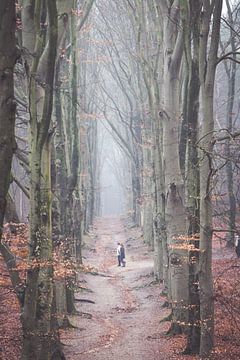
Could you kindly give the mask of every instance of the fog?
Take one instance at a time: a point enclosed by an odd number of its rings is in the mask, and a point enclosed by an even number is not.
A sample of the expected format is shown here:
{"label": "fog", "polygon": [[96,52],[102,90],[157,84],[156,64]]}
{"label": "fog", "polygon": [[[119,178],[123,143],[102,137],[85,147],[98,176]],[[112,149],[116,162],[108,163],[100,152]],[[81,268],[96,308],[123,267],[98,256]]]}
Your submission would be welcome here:
{"label": "fog", "polygon": [[104,138],[102,142],[101,161],[100,183],[101,195],[101,216],[118,216],[124,213],[126,209],[126,201],[125,197],[126,193],[124,186],[124,176],[127,176],[126,169],[124,169],[124,157],[117,143],[112,136],[108,128],[105,124],[100,126],[101,128],[100,136]]}

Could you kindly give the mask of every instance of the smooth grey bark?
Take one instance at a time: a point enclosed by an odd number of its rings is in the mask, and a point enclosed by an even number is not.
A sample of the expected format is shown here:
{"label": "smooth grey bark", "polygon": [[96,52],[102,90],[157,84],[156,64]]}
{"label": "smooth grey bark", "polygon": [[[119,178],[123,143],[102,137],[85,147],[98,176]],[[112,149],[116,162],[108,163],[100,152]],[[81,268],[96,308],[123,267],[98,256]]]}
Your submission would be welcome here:
{"label": "smooth grey bark", "polygon": [[[202,126],[201,137],[199,144],[201,149],[200,172],[200,247],[199,270],[200,306],[201,333],[200,350],[200,355],[204,358],[208,357],[214,343],[214,304],[213,291],[212,268],[212,204],[211,200],[212,182],[212,177],[213,171],[211,158],[213,149],[213,143],[212,139],[214,126],[213,101],[215,75],[217,62],[222,4],[222,0],[214,1],[211,4],[209,0],[202,1],[202,15],[200,32],[201,34],[199,48],[199,68],[201,87],[203,121]],[[209,40],[211,19],[213,21],[211,35],[211,40]]]}
{"label": "smooth grey bark", "polygon": [[[229,1],[227,0],[226,2],[228,10],[228,21],[230,25],[230,43],[232,55],[232,60],[228,66],[225,62],[225,68],[227,76],[228,82],[228,87],[227,106],[226,111],[227,125],[227,129],[230,134],[233,132],[233,116],[235,96],[236,73],[237,71],[236,55],[237,47],[236,40],[236,36],[233,30],[234,28],[234,22],[233,18],[232,11]],[[233,247],[234,245],[235,234],[236,224],[236,199],[234,191],[234,183],[233,168],[234,166],[231,159],[231,142],[228,138],[225,145],[225,154],[227,161],[226,167],[227,187],[229,203],[228,218],[228,228],[229,232],[227,236],[227,247]]]}
{"label": "smooth grey bark", "polygon": [[165,180],[165,191],[164,193],[166,202],[165,213],[166,230],[169,256],[169,296],[171,300],[173,320],[170,331],[173,335],[180,332],[184,329],[180,324],[187,323],[188,317],[187,305],[188,303],[188,272],[186,238],[186,218],[185,203],[184,184],[180,167],[179,152],[179,129],[178,125],[180,118],[180,72],[183,50],[183,33],[176,31],[180,21],[180,12],[179,1],[174,1],[170,6],[166,0],[159,1],[160,18],[163,20],[163,41],[164,63],[163,86],[163,104],[160,113],[163,129],[163,168]]}
{"label": "smooth grey bark", "polygon": [[187,331],[188,336],[185,354],[198,354],[200,346],[200,305],[198,285],[199,235],[200,228],[199,209],[199,162],[197,146],[198,132],[199,99],[200,91],[199,66],[199,37],[201,3],[197,0],[192,0],[188,2],[183,1],[182,14],[184,38],[184,46],[186,73],[186,90],[184,93],[184,120],[182,124],[185,137],[185,146],[180,147],[180,151],[184,149],[185,153],[181,155],[184,159],[186,208],[187,210],[188,225],[187,233],[189,245],[189,280],[188,284],[189,292],[189,303],[188,307],[189,311]]}

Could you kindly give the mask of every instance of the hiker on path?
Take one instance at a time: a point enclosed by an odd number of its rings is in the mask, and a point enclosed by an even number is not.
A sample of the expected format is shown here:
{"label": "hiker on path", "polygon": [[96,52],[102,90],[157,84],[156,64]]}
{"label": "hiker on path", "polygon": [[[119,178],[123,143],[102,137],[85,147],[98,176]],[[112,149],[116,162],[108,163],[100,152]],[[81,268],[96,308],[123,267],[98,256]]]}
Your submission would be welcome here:
{"label": "hiker on path", "polygon": [[118,262],[118,266],[121,266],[121,245],[118,241],[117,248],[117,254]]}
{"label": "hiker on path", "polygon": [[238,233],[235,235],[235,248],[238,259],[240,256],[240,237]]}
{"label": "hiker on path", "polygon": [[120,247],[120,256],[121,266],[124,267],[125,267],[125,249],[123,244],[121,242]]}

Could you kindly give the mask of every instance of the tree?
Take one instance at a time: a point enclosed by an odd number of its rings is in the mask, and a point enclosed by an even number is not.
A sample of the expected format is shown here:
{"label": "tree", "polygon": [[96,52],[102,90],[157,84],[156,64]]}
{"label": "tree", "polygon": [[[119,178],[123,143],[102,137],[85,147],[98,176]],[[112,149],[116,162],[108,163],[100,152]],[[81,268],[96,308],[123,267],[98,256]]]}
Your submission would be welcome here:
{"label": "tree", "polygon": [[8,268],[13,286],[21,302],[22,302],[22,292],[19,286],[21,282],[16,267],[15,259],[9,250],[6,244],[2,243],[2,230],[6,207],[7,195],[11,179],[11,168],[12,158],[16,148],[16,143],[14,134],[15,118],[16,104],[14,96],[14,67],[18,56],[15,36],[16,24],[15,1],[3,0],[0,4],[0,80],[0,163],[0,172],[1,170],[0,184],[0,250],[3,257]]}
{"label": "tree", "polygon": [[185,353],[199,353],[200,341],[200,311],[198,283],[199,235],[200,230],[199,207],[199,162],[197,144],[198,139],[200,82],[199,75],[199,61],[200,17],[201,5],[199,1],[192,0],[188,2],[182,0],[182,14],[185,60],[184,64],[185,68],[185,75],[183,91],[183,119],[181,131],[180,146],[180,161],[182,172],[185,178],[185,192],[187,219],[187,239],[189,243],[189,280],[188,282],[189,296],[188,306],[189,310],[187,333],[188,331],[188,341]]}
{"label": "tree", "polygon": [[[48,1],[46,7],[42,1],[37,1],[33,4],[25,1],[23,25],[32,26],[31,33],[27,33],[26,38],[23,37],[23,43],[31,54],[36,54],[30,61],[29,95],[30,127],[30,234],[29,269],[27,273],[26,286],[22,318],[24,339],[22,359],[29,359],[32,355],[37,359],[49,359],[52,352],[52,343],[55,339],[51,335],[51,309],[53,294],[52,242],[51,185],[51,176],[50,172],[51,158],[50,146],[51,136],[50,126],[53,102],[53,95],[54,73],[57,50],[57,12],[56,1]],[[45,25],[41,20],[46,19],[48,13],[49,26],[46,33]]]}
{"label": "tree", "polygon": [[14,1],[2,1],[0,7],[0,20],[1,24],[0,37],[1,42],[0,45],[0,72],[1,76],[0,79],[1,83],[0,104],[0,122],[1,138],[0,142],[1,146],[0,164],[1,172],[5,176],[1,176],[0,185],[0,225],[2,228],[6,204],[6,198],[10,182],[10,177],[11,165],[13,154],[16,148],[16,144],[14,134],[15,114],[16,104],[14,98],[14,80],[13,78],[14,68],[17,56],[15,37],[15,30],[16,26],[15,21],[15,5]]}
{"label": "tree", "polygon": [[[238,6],[237,4],[236,9],[232,9],[229,0],[226,1],[227,9],[227,23],[229,26],[230,38],[227,42],[227,49],[224,49],[221,41],[220,44],[223,52],[229,50],[229,55],[233,56],[230,62],[224,61],[224,67],[226,72],[227,78],[228,94],[227,98],[226,115],[227,122],[226,127],[229,133],[233,133],[234,127],[233,117],[234,109],[236,80],[237,68],[237,35],[234,29],[235,23],[233,10],[237,13]],[[225,148],[226,166],[227,188],[229,204],[228,217],[228,227],[229,233],[227,239],[228,239],[227,246],[233,247],[234,243],[236,223],[236,199],[234,191],[233,170],[234,165],[232,161],[231,147],[231,143],[230,139],[226,139]],[[222,59],[226,58],[224,54]]]}
{"label": "tree", "polygon": [[186,260],[186,251],[184,237],[186,234],[186,216],[185,205],[184,184],[181,171],[179,157],[179,137],[178,130],[181,117],[180,104],[180,68],[182,60],[183,50],[183,32],[177,30],[180,25],[180,12],[179,1],[175,1],[170,4],[166,1],[158,1],[159,19],[163,20],[163,52],[164,56],[163,85],[163,102],[160,114],[163,130],[163,166],[165,190],[164,192],[165,204],[165,216],[167,240],[169,253],[169,296],[171,300],[173,311],[172,333],[177,333],[182,331],[180,323],[187,321],[187,314],[186,307],[188,303],[188,291],[187,287],[188,271],[188,266]]}
{"label": "tree", "polygon": [[[201,88],[203,119],[201,134],[201,138],[199,142],[201,150],[200,170],[200,251],[199,276],[200,298],[201,339],[200,346],[200,354],[203,358],[208,356],[213,346],[214,332],[214,303],[213,292],[212,269],[212,205],[211,198],[213,169],[212,166],[212,159],[213,141],[212,141],[214,125],[213,104],[214,84],[217,61],[220,31],[220,25],[222,6],[222,0],[214,1],[204,0],[202,3],[201,19],[199,51],[199,69]],[[212,25],[211,38],[210,40],[211,19],[213,21]]]}

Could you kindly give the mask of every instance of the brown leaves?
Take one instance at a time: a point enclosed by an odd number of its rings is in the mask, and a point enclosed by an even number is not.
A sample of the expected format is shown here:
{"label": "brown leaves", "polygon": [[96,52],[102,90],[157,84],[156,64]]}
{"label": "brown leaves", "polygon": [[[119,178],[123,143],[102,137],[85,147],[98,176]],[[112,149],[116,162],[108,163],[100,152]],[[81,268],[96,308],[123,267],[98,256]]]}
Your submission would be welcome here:
{"label": "brown leaves", "polygon": [[215,319],[216,327],[215,334],[218,346],[214,350],[214,354],[216,354],[216,359],[225,359],[226,353],[229,359],[238,359],[239,349],[240,325],[240,263],[238,259],[221,259],[214,262],[214,270],[215,278],[214,282],[215,296]]}
{"label": "brown leaves", "polygon": [[20,359],[21,344],[22,342],[21,334],[20,313],[19,304],[17,300],[16,296],[11,285],[11,282],[5,264],[0,256],[0,327],[1,331],[0,342],[0,359],[3,360],[11,359],[12,360],[16,360]]}

